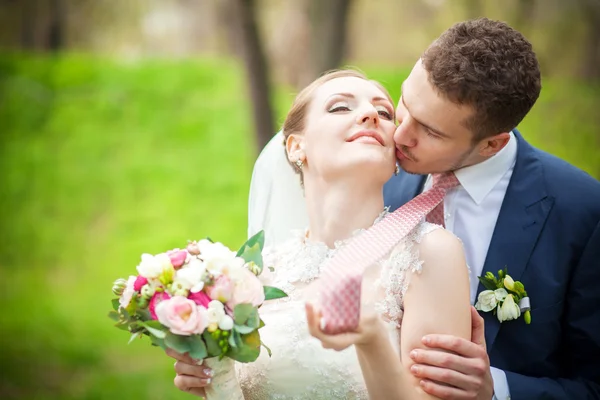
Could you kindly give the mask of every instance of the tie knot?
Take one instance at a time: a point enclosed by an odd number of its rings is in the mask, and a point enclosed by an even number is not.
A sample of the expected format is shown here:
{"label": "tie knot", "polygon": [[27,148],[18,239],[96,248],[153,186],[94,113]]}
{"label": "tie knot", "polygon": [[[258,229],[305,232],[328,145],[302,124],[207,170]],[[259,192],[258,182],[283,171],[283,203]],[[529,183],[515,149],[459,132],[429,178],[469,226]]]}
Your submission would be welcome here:
{"label": "tie knot", "polygon": [[436,188],[440,188],[446,190],[450,189],[459,185],[460,183],[457,178],[454,172],[447,172],[445,173],[433,174],[433,185],[432,187]]}

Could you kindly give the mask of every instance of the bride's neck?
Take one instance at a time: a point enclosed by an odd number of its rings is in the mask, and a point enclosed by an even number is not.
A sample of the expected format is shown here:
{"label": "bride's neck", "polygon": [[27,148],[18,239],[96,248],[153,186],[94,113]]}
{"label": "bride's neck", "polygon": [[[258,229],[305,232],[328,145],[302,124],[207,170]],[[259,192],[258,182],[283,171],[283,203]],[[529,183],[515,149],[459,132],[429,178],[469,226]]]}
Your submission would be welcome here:
{"label": "bride's neck", "polygon": [[383,194],[381,184],[370,182],[362,183],[354,181],[332,183],[328,182],[305,182],[305,190],[307,209],[309,220],[309,240],[323,242],[333,249],[336,241],[347,239],[358,229],[365,229],[370,227],[381,213],[384,207]]}

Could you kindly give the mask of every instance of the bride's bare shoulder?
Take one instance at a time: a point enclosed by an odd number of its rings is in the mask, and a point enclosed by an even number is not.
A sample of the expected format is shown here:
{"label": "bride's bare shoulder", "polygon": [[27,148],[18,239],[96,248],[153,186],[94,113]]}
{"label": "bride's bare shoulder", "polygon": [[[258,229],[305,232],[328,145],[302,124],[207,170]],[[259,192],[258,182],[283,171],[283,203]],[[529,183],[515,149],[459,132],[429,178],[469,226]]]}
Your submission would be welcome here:
{"label": "bride's bare shoulder", "polygon": [[442,228],[438,228],[430,231],[423,235],[418,245],[420,258],[431,268],[447,268],[448,264],[452,264],[464,267],[466,264],[463,245],[459,238],[449,231]]}

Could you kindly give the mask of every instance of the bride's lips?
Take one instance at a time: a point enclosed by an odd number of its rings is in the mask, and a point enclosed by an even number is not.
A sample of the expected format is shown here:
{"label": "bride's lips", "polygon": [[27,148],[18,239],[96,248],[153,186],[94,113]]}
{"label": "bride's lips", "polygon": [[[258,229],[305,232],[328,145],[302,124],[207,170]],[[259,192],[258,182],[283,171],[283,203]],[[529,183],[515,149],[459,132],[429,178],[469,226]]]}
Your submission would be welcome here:
{"label": "bride's lips", "polygon": [[[360,131],[352,135],[347,141],[348,142],[352,142],[358,140],[356,139],[365,138],[372,138],[376,140],[381,146],[385,146],[384,142],[382,137],[378,132],[370,130],[363,130],[365,131]],[[371,141],[372,140],[366,140],[365,143],[367,143]]]}

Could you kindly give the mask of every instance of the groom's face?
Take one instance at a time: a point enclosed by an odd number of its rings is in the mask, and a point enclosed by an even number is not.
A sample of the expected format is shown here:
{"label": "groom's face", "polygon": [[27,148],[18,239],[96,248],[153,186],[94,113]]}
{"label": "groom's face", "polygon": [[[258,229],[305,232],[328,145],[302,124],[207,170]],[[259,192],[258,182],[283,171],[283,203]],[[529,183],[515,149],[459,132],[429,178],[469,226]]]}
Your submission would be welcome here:
{"label": "groom's face", "polygon": [[428,74],[419,60],[402,86],[402,94],[396,112],[398,126],[394,135],[394,140],[396,144],[396,155],[401,168],[409,173],[426,174],[454,170],[464,166],[476,163],[478,156],[472,141],[473,136],[471,131],[465,126],[465,121],[474,114],[474,110],[469,106],[455,104],[438,93],[428,80]]}

